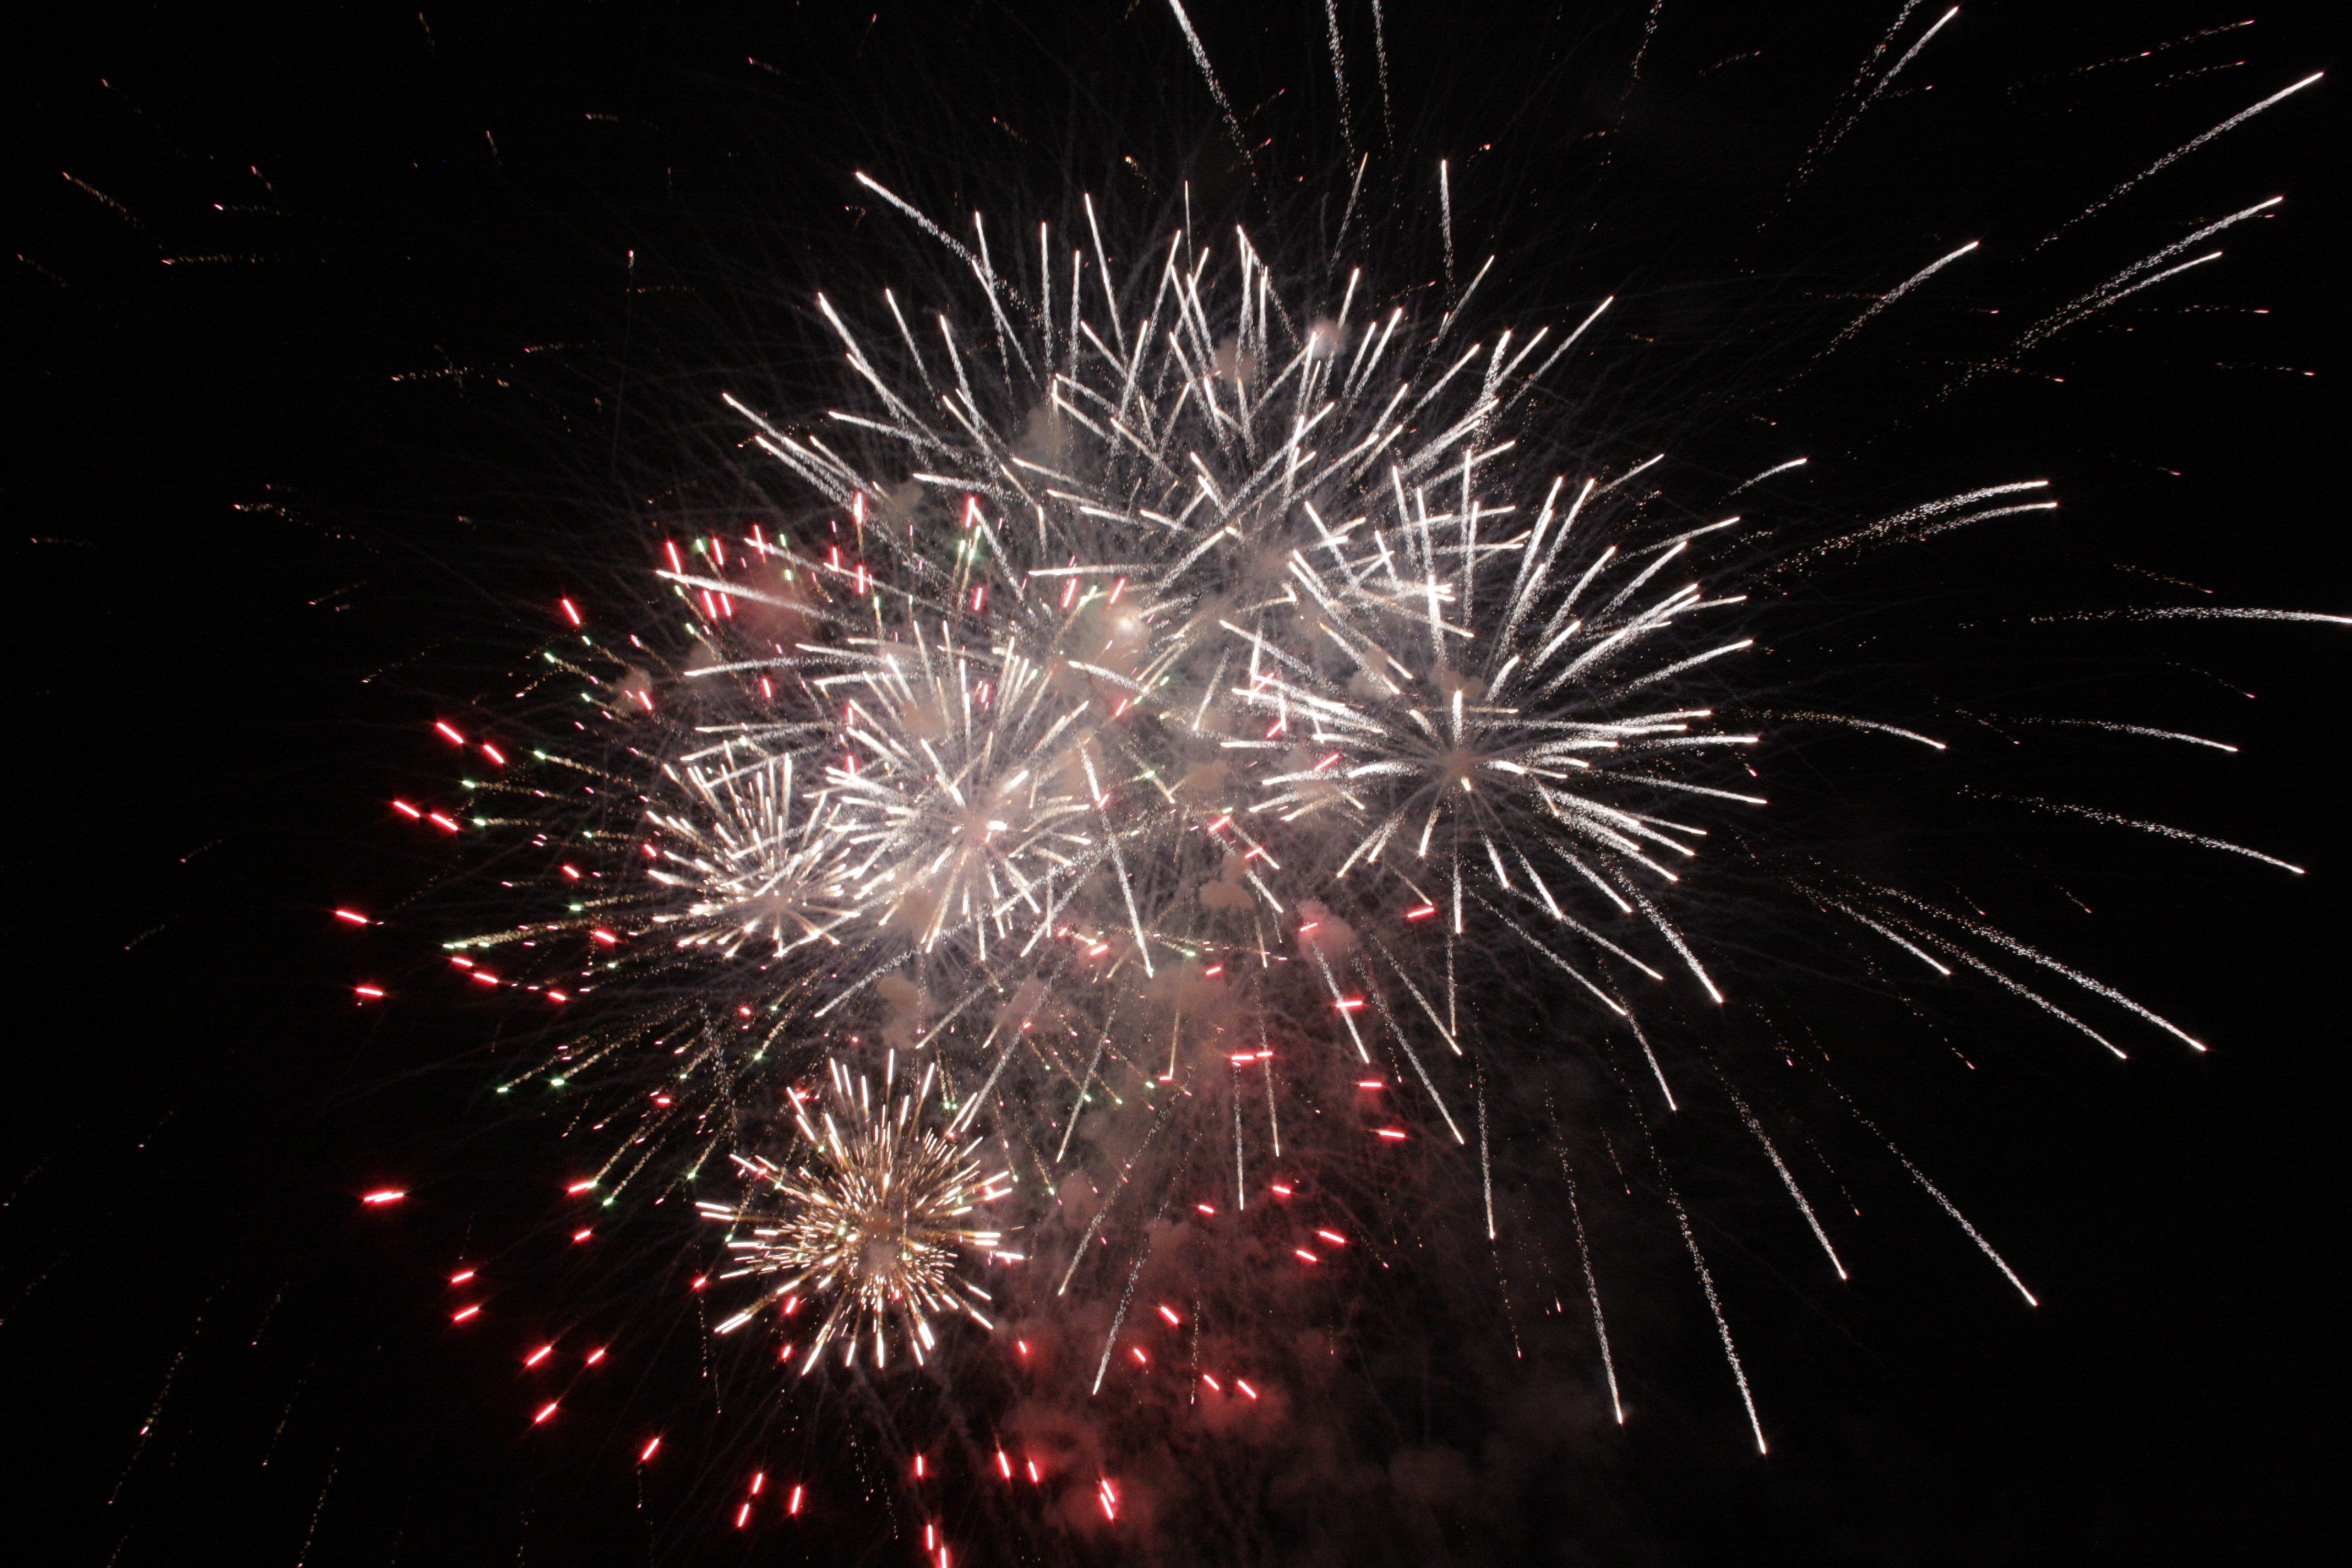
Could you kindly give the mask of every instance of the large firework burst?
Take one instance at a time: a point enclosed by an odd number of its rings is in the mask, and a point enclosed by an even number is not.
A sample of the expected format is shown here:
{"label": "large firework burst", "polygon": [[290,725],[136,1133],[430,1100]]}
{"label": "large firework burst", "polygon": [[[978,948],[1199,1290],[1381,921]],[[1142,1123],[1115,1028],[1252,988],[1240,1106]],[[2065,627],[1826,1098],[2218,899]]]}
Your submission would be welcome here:
{"label": "large firework burst", "polygon": [[[1744,529],[1715,501],[1680,499],[1668,455],[1606,462],[1530,400],[1610,304],[1554,328],[1470,334],[1475,278],[1434,321],[1361,311],[1362,274],[1286,298],[1253,238],[1177,230],[1122,267],[1098,237],[1066,252],[1042,226],[1025,288],[997,271],[981,217],[970,249],[877,181],[864,181],[967,264],[984,324],[976,339],[943,311],[919,334],[891,290],[871,339],[821,297],[859,397],[800,425],[728,401],[816,507],[663,544],[656,576],[689,612],[682,651],[551,651],[604,723],[601,755],[538,761],[618,784],[617,813],[577,835],[609,856],[572,919],[473,939],[463,950],[584,931],[596,960],[572,984],[601,1009],[545,1069],[576,1084],[593,1061],[627,1095],[644,1060],[677,1062],[607,1168],[613,1190],[670,1177],[655,1152],[685,1142],[689,1175],[721,1151],[770,1184],[756,1206],[705,1205],[752,1227],[737,1270],[779,1277],[770,1300],[831,1298],[803,1369],[835,1343],[881,1366],[894,1315],[919,1360],[934,1348],[930,1317],[972,1308],[950,1260],[971,1237],[930,1231],[973,1201],[973,1149],[905,1130],[910,1101],[820,1136],[790,1090],[813,1164],[785,1172],[734,1147],[745,1089],[792,1082],[822,1052],[916,1054],[965,1134],[988,1136],[1050,1209],[1028,1216],[1067,1252],[1055,1299],[1087,1278],[1115,1307],[1097,1362],[1097,1388],[1171,1194],[1131,1195],[1137,1158],[1166,1131],[1179,1170],[1219,1146],[1234,1203],[1246,1205],[1281,1152],[1286,1094],[1317,1115],[1342,1072],[1395,1066],[1399,1092],[1361,1137],[1475,1147],[1489,1237],[1497,1236],[1486,1082],[1551,1049],[1465,1003],[1465,978],[1531,966],[1560,977],[1591,1012],[1567,1037],[1630,1047],[1669,1111],[1675,1090],[1643,1026],[1727,998],[1682,905],[1713,912],[1727,869],[1748,926],[1779,920],[1767,898],[1841,921],[1947,977],[1964,967],[2119,1052],[2112,1039],[1993,961],[2020,958],[2194,1046],[2177,1025],[2014,936],[1916,893],[1775,851],[1747,752],[1776,725],[1833,723],[1941,750],[1918,731],[1848,714],[1762,709],[1730,679],[1749,595],[1706,582],[1701,556]],[[1857,547],[2049,507],[2024,479],[1920,502],[1824,542],[1762,556],[1765,581]],[[1697,1239],[1659,1169],[1760,1448],[1765,1434]],[[1845,1268],[1802,1185],[1747,1099],[1738,1111],[1838,1274]],[[1905,1163],[2028,1302],[2026,1285],[1940,1191]],[[1729,489],[1764,505],[1787,460]],[[1070,1173],[1106,1197],[1069,1210]],[[1591,1323],[1613,1386],[1598,1288]],[[1116,1236],[1128,1268],[1094,1261]]]}

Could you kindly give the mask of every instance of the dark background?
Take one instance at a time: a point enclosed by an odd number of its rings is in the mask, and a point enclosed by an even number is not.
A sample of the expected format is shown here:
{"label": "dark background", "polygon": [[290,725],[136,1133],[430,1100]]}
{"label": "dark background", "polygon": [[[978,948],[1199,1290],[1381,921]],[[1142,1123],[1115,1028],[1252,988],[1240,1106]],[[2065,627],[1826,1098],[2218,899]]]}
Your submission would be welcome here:
{"label": "dark background", "polygon": [[[706,1504],[690,1468],[631,1481],[632,1430],[520,1436],[508,1363],[443,1334],[438,1270],[497,1205],[434,1208],[435,1179],[529,1145],[468,1111],[495,1020],[449,1006],[361,1013],[348,985],[415,963],[434,931],[340,930],[332,908],[394,909],[436,865],[380,805],[439,775],[422,728],[500,629],[594,567],[548,559],[616,511],[708,351],[789,382],[800,307],[834,257],[877,268],[849,167],[949,191],[958,160],[1028,178],[1060,155],[1097,179],[1122,136],[1231,180],[1215,119],[1163,7],[71,7],[9,49],[9,583],[18,631],[0,1321],[12,1530],[58,1563],[686,1561],[744,1550],[678,1518]],[[2120,633],[2144,665],[2175,671],[2120,718],[2223,735],[2246,748],[2228,764],[2123,750],[2101,760],[2132,809],[2271,848],[2312,868],[2295,880],[2138,840],[2085,851],[2069,955],[2195,1021],[2213,1054],[2088,1063],[2025,1016],[1999,1016],[1986,1074],[1921,1073],[1894,1129],[2032,1279],[2046,1305],[2026,1316],[1920,1220],[1893,1230],[1843,1299],[1818,1299],[1734,1259],[1722,1269],[1777,1451],[1750,1458],[1706,1370],[1629,1369],[1637,1417],[1533,1513],[1540,1561],[2271,1562],[2324,1532],[2342,1478],[2344,651],[2335,629],[2216,625]],[[1855,454],[1865,489],[2032,464],[2082,510],[2070,572],[2124,561],[2214,589],[2213,603],[2347,610],[2334,302],[2343,251],[2339,89],[2326,84],[2195,155],[2119,216],[2082,287],[2204,219],[2283,190],[2287,217],[2237,231],[2176,310],[2120,317]],[[1748,13],[1669,5],[1635,91],[1623,89],[1643,15],[1494,6],[1458,25],[1396,3],[1391,37],[1400,142],[1437,153],[1497,147],[1470,253],[1512,247],[1511,299],[1581,298],[1720,245],[1708,204],[1780,180],[1895,7]],[[2133,72],[2068,73],[2237,17],[2213,7],[1983,5],[1915,79],[1979,95],[1953,123],[1914,127],[1915,99],[1874,110],[1769,257],[1799,304],[1832,277],[1885,280],[1990,226],[2014,249],[2164,150],[2337,55],[2323,5],[2288,6],[2220,41]],[[1333,144],[1316,6],[1270,19],[1194,9],[1234,99],[1295,159]],[[895,1562],[840,1503],[754,1555]],[[1824,426],[1873,404],[1886,363],[1869,360],[1816,394]],[[2050,685],[2012,684],[2013,703],[2100,689],[2071,642]],[[2093,604],[2196,602],[2161,584],[2109,573]],[[1601,176],[1578,128],[1612,127],[1628,150]],[[2001,595],[2019,568],[1990,555],[1951,568]],[[401,1214],[361,1212],[355,1194],[387,1182],[416,1194]],[[1357,131],[1378,112],[1357,39]],[[1669,380],[1625,395],[1643,408],[1694,392]],[[1740,86],[1749,48],[1780,74]],[[1578,199],[1620,216],[1583,230]]]}

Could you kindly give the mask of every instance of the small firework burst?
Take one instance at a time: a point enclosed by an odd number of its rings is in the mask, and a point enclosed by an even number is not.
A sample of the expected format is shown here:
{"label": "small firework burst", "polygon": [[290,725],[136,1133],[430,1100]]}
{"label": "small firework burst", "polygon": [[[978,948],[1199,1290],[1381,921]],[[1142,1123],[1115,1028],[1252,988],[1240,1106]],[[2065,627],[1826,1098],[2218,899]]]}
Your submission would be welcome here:
{"label": "small firework burst", "polygon": [[919,1364],[939,1342],[934,1320],[961,1313],[992,1329],[979,1304],[992,1298],[960,1271],[969,1255],[997,1256],[1002,1233],[972,1225],[974,1212],[1003,1195],[1008,1178],[982,1172],[979,1141],[959,1142],[960,1122],[940,1127],[925,1121],[935,1069],[910,1093],[897,1089],[894,1055],[878,1096],[870,1079],[832,1061],[828,1096],[791,1095],[799,1137],[788,1163],[736,1155],[749,1189],[740,1204],[701,1203],[705,1216],[747,1232],[726,1243],[737,1265],[720,1277],[773,1281],[764,1298],[718,1325],[730,1333],[772,1305],[788,1320],[806,1299],[824,1307],[800,1363],[803,1375],[837,1342],[844,1365],[855,1365],[865,1344],[877,1369],[888,1365],[894,1329]]}

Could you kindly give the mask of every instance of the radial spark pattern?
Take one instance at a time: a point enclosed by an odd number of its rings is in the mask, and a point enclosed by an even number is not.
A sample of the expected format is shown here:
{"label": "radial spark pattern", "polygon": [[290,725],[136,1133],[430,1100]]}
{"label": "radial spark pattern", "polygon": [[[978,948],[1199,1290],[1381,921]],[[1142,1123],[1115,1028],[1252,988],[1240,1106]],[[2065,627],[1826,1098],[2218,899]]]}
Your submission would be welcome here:
{"label": "radial spark pattern", "polygon": [[997,1254],[1002,1233],[974,1225],[975,1212],[1004,1196],[1003,1173],[983,1174],[978,1142],[961,1142],[926,1118],[932,1072],[911,1092],[896,1087],[894,1053],[878,1092],[871,1079],[834,1062],[827,1096],[791,1096],[798,1141],[782,1164],[759,1156],[734,1155],[748,1189],[739,1205],[702,1202],[700,1211],[733,1232],[725,1245],[735,1262],[719,1279],[760,1280],[768,1294],[716,1326],[718,1333],[734,1332],[771,1305],[787,1328],[806,1301],[819,1307],[799,1366],[804,1374],[835,1348],[843,1364],[856,1365],[862,1351],[877,1370],[888,1365],[892,1333],[919,1364],[938,1346],[937,1320],[960,1313],[990,1329],[980,1306],[990,1295],[963,1273],[973,1258]]}

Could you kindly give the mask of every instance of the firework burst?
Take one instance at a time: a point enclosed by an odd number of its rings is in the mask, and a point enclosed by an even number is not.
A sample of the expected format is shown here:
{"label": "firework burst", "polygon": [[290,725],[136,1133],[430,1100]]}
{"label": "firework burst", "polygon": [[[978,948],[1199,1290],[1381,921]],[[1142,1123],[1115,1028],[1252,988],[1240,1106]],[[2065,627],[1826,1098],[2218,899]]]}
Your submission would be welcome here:
{"label": "firework burst", "polygon": [[[1759,1452],[1767,1426],[1696,1221],[1656,1132],[1703,1085],[1841,1281],[1852,1277],[1821,1188],[1843,1179],[1780,1094],[1736,1079],[1719,1020],[1785,1039],[1780,1004],[1829,951],[1906,1007],[1923,973],[2032,1007],[2121,1058],[2127,1028],[2206,1047],[2170,1018],[1935,890],[1844,868],[1801,820],[1806,765],[1759,782],[1804,732],[1828,726],[1945,759],[1953,743],[1758,668],[1798,588],[1876,552],[2057,510],[2053,480],[2000,472],[1825,521],[1783,499],[1805,456],[1638,449],[1563,411],[1613,300],[1584,298],[1547,321],[1498,321],[1482,296],[1493,261],[1454,279],[1450,174],[1440,165],[1446,282],[1403,289],[1334,260],[1349,248],[1243,226],[1103,225],[1085,196],[1066,226],[957,232],[869,174],[858,184],[917,229],[949,279],[919,309],[893,288],[812,302],[839,362],[832,407],[729,393],[724,405],[758,463],[752,503],[659,521],[635,604],[562,603],[568,627],[539,653],[562,719],[478,796],[478,826],[530,829],[568,904],[449,944],[478,981],[483,956],[569,1009],[552,1051],[503,1086],[562,1089],[612,1142],[595,1182],[609,1202],[652,1201],[731,1163],[744,1189],[698,1206],[726,1236],[729,1336],[764,1318],[798,1369],[948,1366],[947,1319],[1067,1339],[1074,1400],[1156,1371],[1131,1310],[1182,1273],[1157,1310],[1211,1392],[1281,1388],[1248,1340],[1303,1268],[1332,1279],[1385,1237],[1389,1268],[1430,1236],[1490,1251],[1505,1300],[1519,1267],[1580,1303],[1615,1419],[1626,1413],[1578,1184],[1647,1189],[1680,1242]],[[2029,1307],[2024,1274],[1831,1079],[1826,1051],[1806,1054],[1807,1089],[1903,1172]],[[1979,246],[1971,241],[1895,285],[1803,363],[1802,377]],[[1527,1218],[1558,1163],[1575,1273],[1565,1289]],[[2247,847],[2042,796],[1982,796],[2216,847],[2295,870]],[[2051,319],[2063,327],[2156,281],[2179,240]],[[974,1279],[1014,1231],[1044,1267],[1005,1274],[1003,1303]],[[1588,1100],[1572,1128],[1550,1091],[1572,1074]],[[1505,989],[1542,999],[1542,1027],[1496,1004]],[[2119,1016],[2078,1016],[2053,997],[2063,983]]]}
{"label": "firework burst", "polygon": [[[998,1250],[1003,1233],[972,1225],[974,1213],[1005,1196],[1003,1173],[983,1173],[980,1142],[961,1142],[925,1116],[934,1072],[910,1091],[896,1085],[894,1053],[879,1087],[837,1062],[828,1065],[829,1093],[814,1097],[789,1091],[799,1140],[782,1164],[760,1156],[732,1156],[748,1186],[740,1204],[700,1203],[705,1217],[727,1226],[734,1265],[719,1278],[761,1281],[764,1298],[718,1324],[713,1331],[731,1334],[770,1305],[787,1325],[805,1300],[820,1305],[799,1369],[806,1374],[836,1345],[843,1365],[856,1365],[863,1348],[877,1370],[889,1364],[892,1332],[919,1364],[938,1346],[937,1320],[959,1314],[992,1329],[979,1304],[992,1298],[961,1272],[971,1257],[1018,1258]],[[787,1340],[780,1360],[796,1348]]]}

